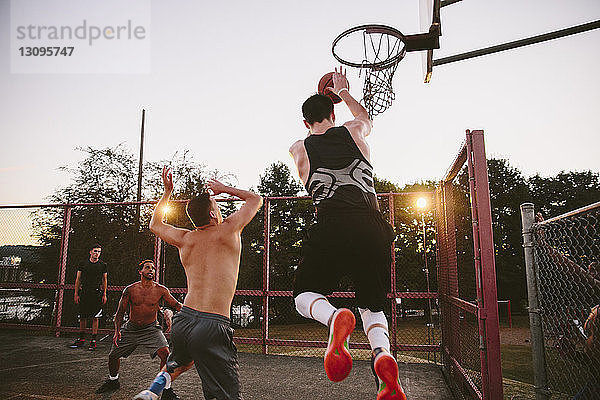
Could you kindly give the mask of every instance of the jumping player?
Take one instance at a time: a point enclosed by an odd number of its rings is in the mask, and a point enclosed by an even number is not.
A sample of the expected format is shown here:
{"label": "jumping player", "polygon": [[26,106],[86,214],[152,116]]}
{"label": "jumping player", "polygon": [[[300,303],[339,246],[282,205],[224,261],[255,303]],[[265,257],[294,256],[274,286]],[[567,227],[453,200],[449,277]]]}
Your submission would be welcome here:
{"label": "jumping player", "polygon": [[[157,318],[161,301],[165,302],[167,306],[179,311],[182,306],[171,294],[166,287],[154,281],[156,271],[154,262],[150,260],[144,260],[137,265],[141,280],[126,287],[122,294],[114,321],[114,327],[113,344],[108,358],[109,378],[97,389],[96,393],[102,393],[115,390],[120,388],[118,373],[120,365],[120,358],[126,358],[140,345],[144,346],[149,352],[152,358],[158,356],[160,360],[160,369],[166,364],[169,353],[167,341],[158,323]],[[179,399],[170,386],[164,390],[162,398],[172,400]],[[165,308],[164,313],[167,329],[171,326],[171,320],[172,312]],[[130,319],[123,325],[124,314],[128,311]]]}
{"label": "jumping player", "polygon": [[85,341],[84,337],[88,318],[92,318],[92,334],[88,349],[93,352],[96,348],[96,341],[99,323],[99,318],[102,317],[102,306],[107,302],[107,266],[104,262],[99,260],[102,250],[101,244],[93,244],[89,250],[89,259],[78,267],[75,284],[74,293],[74,302],[79,305],[80,330],[79,337],[68,347],[75,348],[85,345]]}
{"label": "jumping player", "polygon": [[167,203],[173,190],[173,178],[170,170],[164,167],[162,176],[165,192],[156,207],[150,223],[150,229],[163,240],[177,247],[187,278],[187,292],[182,311],[174,316],[171,338],[171,353],[166,367],[159,373],[149,389],[141,392],[134,399],[157,399],[164,387],[194,364],[202,382],[203,393],[206,399],[223,399],[234,400],[241,399],[237,350],[233,341],[233,330],[230,326],[230,310],[237,282],[241,252],[241,231],[252,219],[262,205],[262,198],[255,193],[230,187],[215,180],[210,181],[207,186],[216,195],[224,192],[245,201],[238,211],[223,219],[216,201],[209,193],[203,193],[189,201],[186,208],[189,217],[196,228],[192,231],[171,226],[163,222],[163,208]]}
{"label": "jumping player", "polygon": [[302,316],[316,320],[329,327],[329,339],[324,361],[325,370],[330,380],[340,381],[346,378],[352,368],[352,359],[347,349],[350,335],[355,325],[355,316],[346,308],[337,309],[324,297],[336,289],[341,277],[346,275],[351,278],[356,289],[356,299],[365,331],[372,349],[372,367],[378,386],[377,400],[406,399],[398,378],[398,366],[390,351],[387,320],[383,310],[389,285],[389,270],[391,263],[391,245],[395,236],[393,229],[380,213],[373,181],[373,170],[370,160],[370,150],[365,138],[371,133],[372,123],[366,110],[350,95],[345,74],[341,68],[333,74],[333,92],[341,97],[355,118],[336,128],[333,103],[327,95],[317,94],[307,99],[302,106],[305,126],[309,129],[309,137],[294,143],[290,149],[301,180],[309,193],[317,210],[317,223],[309,228],[303,246],[302,260],[296,272],[294,291],[296,309]]}

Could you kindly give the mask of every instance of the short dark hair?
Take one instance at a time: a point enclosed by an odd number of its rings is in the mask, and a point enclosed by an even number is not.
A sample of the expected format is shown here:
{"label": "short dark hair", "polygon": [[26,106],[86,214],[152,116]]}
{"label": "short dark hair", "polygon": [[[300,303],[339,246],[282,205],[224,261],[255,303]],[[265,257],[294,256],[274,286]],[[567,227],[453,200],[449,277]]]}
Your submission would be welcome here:
{"label": "short dark hair", "polygon": [[329,119],[334,108],[332,100],[327,96],[320,94],[315,94],[307,99],[302,106],[302,111],[304,119],[311,125],[317,122],[321,122],[325,119]]}
{"label": "short dark hair", "polygon": [[210,222],[210,215],[211,207],[210,196],[208,192],[204,192],[196,196],[189,200],[186,206],[186,211],[188,216],[196,228],[207,224]]}
{"label": "short dark hair", "polygon": [[145,263],[150,262],[154,264],[154,261],[149,259],[146,259],[142,261],[138,264],[138,271],[142,271],[140,270],[143,269]]}
{"label": "short dark hair", "polygon": [[92,243],[94,244],[90,245],[88,251],[90,251],[96,248],[98,248],[102,249],[102,246],[98,243]]}

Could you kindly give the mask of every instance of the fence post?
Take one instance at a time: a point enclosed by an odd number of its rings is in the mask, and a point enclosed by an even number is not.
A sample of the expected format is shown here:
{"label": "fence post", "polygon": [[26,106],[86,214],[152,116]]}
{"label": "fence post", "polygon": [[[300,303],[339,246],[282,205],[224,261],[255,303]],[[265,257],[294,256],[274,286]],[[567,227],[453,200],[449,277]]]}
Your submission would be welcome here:
{"label": "fence post", "polygon": [[544,343],[540,314],[535,262],[534,259],[532,226],[534,223],[534,205],[531,203],[525,203],[520,206],[521,210],[521,215],[524,251],[527,283],[530,327],[531,332],[532,354],[536,400],[545,400],[550,399],[546,371],[546,365]]}
{"label": "fence post", "polygon": [[[395,262],[395,239],[391,246],[392,258],[390,267],[391,271],[391,287],[392,301],[391,305],[392,343],[392,352],[394,357],[397,358],[397,318],[396,314],[397,310],[397,292]],[[393,228],[395,226],[394,195],[390,192],[388,197],[389,213],[389,221]]]}
{"label": "fence post", "polygon": [[164,264],[161,256],[162,254],[163,242],[159,236],[155,235],[153,260],[156,270],[156,281],[160,283],[161,276],[163,285],[164,283],[164,276],[162,277],[164,271]]}
{"label": "fence post", "polygon": [[501,364],[497,290],[490,194],[489,189],[489,182],[484,142],[483,131],[467,131],[468,164],[470,181],[470,191],[472,200],[473,234],[477,289],[478,295],[478,316],[479,325],[482,385],[484,399],[499,399],[503,397],[503,388]]}
{"label": "fence post", "polygon": [[61,235],[61,243],[59,264],[58,285],[58,296],[56,308],[57,312],[55,327],[55,333],[56,337],[60,337],[60,331],[61,325],[65,283],[66,279],[66,271],[68,250],[70,229],[71,207],[66,206],[64,210],[63,219],[63,223]]}
{"label": "fence post", "polygon": [[265,196],[264,207],[264,242],[263,265],[263,313],[262,330],[263,354],[268,354],[268,347],[267,343],[269,326],[268,322],[269,316],[269,275],[270,245],[270,199]]}

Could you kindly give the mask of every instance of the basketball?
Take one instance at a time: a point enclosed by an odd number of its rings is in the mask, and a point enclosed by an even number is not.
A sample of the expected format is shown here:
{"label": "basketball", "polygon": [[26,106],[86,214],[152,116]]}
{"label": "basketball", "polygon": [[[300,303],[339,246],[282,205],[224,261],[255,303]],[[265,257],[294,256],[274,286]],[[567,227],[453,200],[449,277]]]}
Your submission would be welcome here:
{"label": "basketball", "polygon": [[342,99],[331,91],[325,91],[326,88],[330,88],[332,89],[334,85],[332,77],[334,72],[329,72],[323,76],[320,80],[318,84],[318,93],[330,97],[334,104],[341,103]]}

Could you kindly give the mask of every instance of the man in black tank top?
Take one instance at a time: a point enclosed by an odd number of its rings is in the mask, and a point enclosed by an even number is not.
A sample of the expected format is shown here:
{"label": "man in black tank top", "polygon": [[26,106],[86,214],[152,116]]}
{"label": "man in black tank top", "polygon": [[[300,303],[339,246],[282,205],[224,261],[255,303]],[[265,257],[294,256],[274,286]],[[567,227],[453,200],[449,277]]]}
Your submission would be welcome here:
{"label": "man in black tank top", "polygon": [[317,223],[310,227],[303,242],[302,259],[296,273],[294,285],[295,307],[302,316],[316,320],[329,327],[329,337],[324,364],[327,375],[331,381],[340,381],[346,378],[352,368],[352,360],[348,350],[349,336],[355,325],[354,313],[344,308],[337,309],[324,297],[337,289],[340,279],[345,275],[352,279],[356,292],[356,299],[365,331],[372,349],[372,368],[377,381],[377,400],[406,400],[398,376],[398,366],[390,351],[387,319],[383,311],[390,282],[391,248],[395,235],[394,230],[380,214],[373,182],[373,168],[370,161],[370,150],[365,138],[371,133],[372,123],[366,110],[349,94],[347,78],[341,69],[333,74],[334,86],[332,91],[342,99],[355,118],[336,128],[332,101],[327,95],[315,94],[305,101],[302,107],[305,125],[309,130],[309,136],[291,145],[290,152],[296,164],[300,178],[311,196],[317,211]]}

